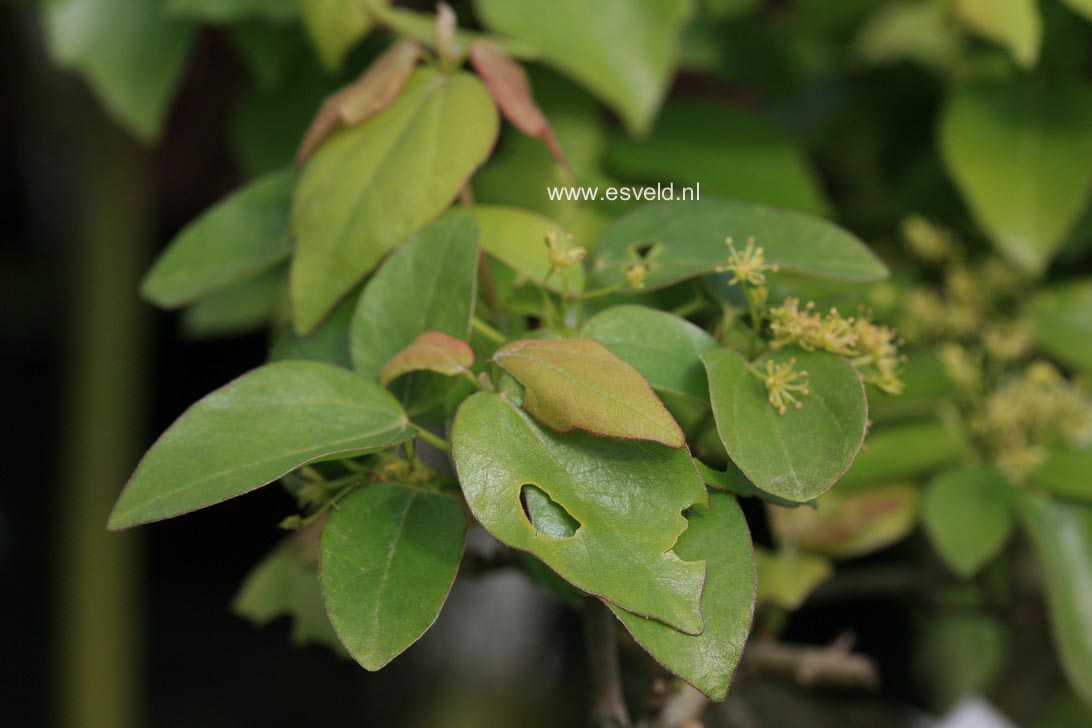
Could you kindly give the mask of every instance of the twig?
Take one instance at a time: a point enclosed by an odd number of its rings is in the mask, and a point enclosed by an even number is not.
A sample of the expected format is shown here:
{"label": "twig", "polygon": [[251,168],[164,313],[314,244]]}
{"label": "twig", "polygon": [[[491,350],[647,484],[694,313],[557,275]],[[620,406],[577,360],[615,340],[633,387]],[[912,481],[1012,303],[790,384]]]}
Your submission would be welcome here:
{"label": "twig", "polygon": [[854,636],[847,632],[839,636],[829,646],[819,647],[762,641],[751,642],[746,648],[741,669],[747,673],[791,678],[803,685],[831,685],[875,690],[879,685],[878,669],[875,661],[869,657],[852,651]]}
{"label": "twig", "polygon": [[588,654],[589,668],[593,692],[593,703],[591,713],[591,723],[602,728],[630,728],[631,723],[622,691],[614,617],[608,608],[596,599],[588,599],[584,614],[585,641]]}

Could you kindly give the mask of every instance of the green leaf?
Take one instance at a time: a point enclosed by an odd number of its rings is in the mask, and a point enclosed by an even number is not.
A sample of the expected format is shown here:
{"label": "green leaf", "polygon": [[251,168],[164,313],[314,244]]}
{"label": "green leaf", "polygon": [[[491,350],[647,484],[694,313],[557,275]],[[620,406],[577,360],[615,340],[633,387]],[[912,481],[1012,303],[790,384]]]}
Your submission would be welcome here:
{"label": "green leaf", "polygon": [[546,242],[548,236],[555,236],[560,242],[566,239],[566,232],[556,223],[541,215],[517,208],[500,206],[479,205],[471,208],[480,228],[480,245],[484,251],[514,270],[517,274],[540,285],[544,281],[547,288],[559,292],[565,291],[578,292],[584,289],[584,272],[579,263],[549,275],[552,268]]}
{"label": "green leaf", "polygon": [[430,331],[420,335],[407,347],[390,360],[380,372],[380,383],[384,385],[396,378],[415,371],[429,371],[449,376],[469,372],[474,360],[473,350],[467,342],[441,332]]}
{"label": "green leaf", "polygon": [[1082,279],[1049,287],[1039,292],[1032,300],[1026,311],[1033,324],[1034,333],[1041,347],[1064,364],[1092,374],[1092,338],[1088,335],[1092,328],[1092,279]]}
{"label": "green leaf", "polygon": [[1017,64],[1024,68],[1033,68],[1038,60],[1042,39],[1042,22],[1036,0],[956,0],[954,5],[957,15],[968,28],[985,38],[1006,48]]}
{"label": "green leaf", "polygon": [[834,571],[832,563],[826,557],[793,550],[772,552],[765,549],[756,549],[755,554],[757,566],[758,586],[757,600],[759,604],[772,604],[793,611],[799,609],[819,586],[830,578]]}
{"label": "green leaf", "polygon": [[685,446],[685,437],[681,429],[639,372],[596,341],[589,339],[530,339],[511,342],[497,350],[492,359],[527,388],[522,406],[541,422],[559,432],[571,432],[574,428],[608,437],[654,441],[677,449]]}
{"label": "green leaf", "polygon": [[925,493],[922,508],[922,522],[926,532],[942,560],[960,576],[969,577],[975,574],[1002,549],[1012,531],[1013,521],[1011,498],[1011,488],[1000,475],[983,467],[969,466],[943,473],[932,481]]}
{"label": "green leaf", "polygon": [[731,493],[738,496],[760,498],[774,504],[789,507],[798,507],[802,505],[816,506],[818,502],[814,499],[801,503],[785,499],[762,491],[750,481],[729,461],[727,471],[716,471],[694,457],[694,463],[698,470],[699,474],[707,485],[713,488]]}
{"label": "green leaf", "polygon": [[268,325],[285,293],[288,266],[277,266],[246,280],[210,294],[183,310],[182,327],[187,336],[194,338],[208,338],[238,335],[258,330]]}
{"label": "green leaf", "polygon": [[638,140],[619,135],[611,140],[606,161],[608,171],[622,178],[648,183],[677,182],[683,185],[701,184],[701,194],[767,204],[822,215],[827,207],[817,181],[804,156],[786,133],[760,115],[711,103],[682,100],[668,103],[658,118],[652,134],[646,139]]}
{"label": "green leaf", "polygon": [[1006,627],[996,618],[976,613],[929,613],[922,627],[916,660],[922,683],[928,685],[938,708],[945,711],[960,698],[971,693],[986,693],[1000,675],[1006,664]]}
{"label": "green leaf", "polygon": [[289,321],[282,321],[273,337],[268,357],[270,361],[286,360],[290,359],[320,361],[348,369],[352,368],[350,352],[350,325],[357,301],[351,296],[343,300],[319,326],[305,336],[297,334]]}
{"label": "green leaf", "polygon": [[399,100],[362,124],[333,134],[311,157],[300,178],[292,208],[292,227],[298,242],[290,279],[296,329],[305,333],[316,325],[334,304],[389,252],[440,214],[489,153],[499,128],[496,109],[480,81],[461,71],[447,77],[427,69],[416,70]]}
{"label": "green leaf", "polygon": [[949,172],[979,225],[1008,260],[1029,272],[1038,273],[1044,269],[1074,227],[1092,195],[1092,136],[1086,133],[1092,122],[1092,86],[1072,81],[1048,86],[997,84],[964,87],[953,92],[940,118],[940,151]]}
{"label": "green leaf", "polygon": [[686,396],[699,401],[709,402],[709,387],[701,356],[717,346],[716,341],[702,329],[686,320],[659,310],[633,305],[624,305],[610,308],[596,315],[585,324],[582,335],[600,342],[611,352],[631,365],[656,389]]}
{"label": "green leaf", "polygon": [[1062,2],[1075,12],[1083,16],[1090,21],[1092,21],[1092,0],[1062,0]]}
{"label": "green leaf", "polygon": [[412,429],[397,402],[383,389],[346,370],[315,362],[286,361],[265,365],[246,374],[203,398],[183,413],[146,453],[112,511],[107,527],[116,530],[177,516],[252,491],[307,463],[332,456],[349,457],[388,448],[411,437]]}
{"label": "green leaf", "polygon": [[[632,612],[651,617],[694,635],[703,629],[699,603],[705,576],[704,562],[682,560],[671,550],[687,525],[682,510],[707,500],[705,489],[686,451],[646,442],[602,438],[582,433],[560,434],[543,427],[502,396],[480,392],[465,400],[456,416],[452,434],[453,456],[464,494],[475,517],[491,535],[511,547],[534,554],[574,586]],[[520,498],[528,484],[542,491],[580,525],[572,536],[560,539],[536,528],[524,513]]]}
{"label": "green leaf", "polygon": [[823,352],[781,351],[759,359],[755,364],[761,367],[768,358],[780,363],[796,358],[798,371],[806,371],[811,392],[803,400],[803,408],[781,415],[768,401],[765,385],[748,370],[746,360],[735,352],[718,349],[707,352],[703,357],[710,384],[711,401],[719,435],[731,459],[752,482],[764,491],[793,501],[807,501],[828,490],[846,471],[860,450],[866,429],[867,409],[863,385],[856,371],[843,358]]}
{"label": "green leaf", "polygon": [[917,521],[917,489],[906,483],[872,488],[867,491],[843,495],[837,489],[819,498],[815,508],[785,508],[767,504],[770,525],[778,543],[791,548],[803,548],[835,558],[852,558],[873,552],[899,541],[912,531]]}
{"label": "green leaf", "polygon": [[700,602],[706,628],[699,636],[688,635],[659,622],[635,615],[610,604],[612,610],[634,637],[659,663],[716,702],[724,699],[747,640],[754,612],[756,583],[754,554],[747,522],[734,498],[726,494],[711,494],[709,508],[697,505],[690,516],[688,529],[679,537],[675,550],[680,558],[706,561],[708,571]]}
{"label": "green leaf", "polygon": [[478,260],[478,231],[473,217],[462,211],[453,211],[422,231],[392,254],[366,286],[359,300],[351,325],[351,346],[354,368],[368,379],[378,380],[383,367],[422,334],[429,331],[442,332],[465,341],[469,336],[475,301]]}
{"label": "green leaf", "polygon": [[925,0],[919,1],[885,3],[873,12],[858,33],[854,43],[856,52],[865,61],[874,65],[888,65],[904,60],[914,61],[931,70],[946,71],[959,61],[963,50],[963,35],[951,18],[950,6],[947,0]]}
{"label": "green leaf", "polygon": [[619,218],[601,235],[596,251],[595,272],[604,283],[613,284],[623,281],[626,267],[638,259],[639,252],[648,247],[651,269],[645,281],[647,288],[654,289],[714,271],[729,258],[725,237],[731,237],[741,247],[751,235],[764,250],[766,259],[787,271],[851,281],[869,281],[883,279],[887,274],[887,268],[863,243],[850,233],[826,221],[803,214],[740,201],[705,198],[699,201],[684,203],[666,201],[645,205]]}
{"label": "green leaf", "polygon": [[1047,452],[1045,460],[1028,475],[1029,482],[1048,493],[1064,498],[1092,501],[1092,449],[1051,448]]}
{"label": "green leaf", "polygon": [[1054,644],[1070,686],[1084,701],[1092,703],[1092,507],[1084,504],[1065,503],[1038,496],[1025,495],[1018,500],[1018,512],[1040,564]]}
{"label": "green leaf", "polygon": [[172,308],[191,303],[209,294],[226,288],[271,267],[290,255],[292,240],[288,230],[290,201],[294,175],[289,169],[262,177],[228,196],[183,229],[160,256],[142,282],[141,292],[144,298],[163,308]]}
{"label": "green leaf", "polygon": [[435,622],[453,584],[463,553],[467,522],[462,505],[452,496],[400,483],[378,483],[357,490],[341,501],[329,517],[322,533],[320,578],[328,613],[338,635],[352,657],[369,671],[378,670],[414,643]]}
{"label": "green leaf", "polygon": [[881,481],[888,481],[926,474],[963,457],[969,452],[969,445],[964,434],[939,421],[901,423],[883,427],[870,432],[851,467],[839,481],[840,492]]}
{"label": "green leaf", "polygon": [[374,25],[369,13],[372,8],[384,8],[390,0],[297,0],[302,22],[323,65],[330,70],[339,68],[349,52]]}
{"label": "green leaf", "polygon": [[193,36],[194,26],[186,21],[170,18],[164,11],[159,0],[54,0],[44,7],[46,35],[51,56],[62,67],[77,71],[86,77],[96,95],[109,112],[130,132],[146,143],[155,140],[161,133],[171,98],[184,70],[185,60]]}
{"label": "green leaf", "polygon": [[540,51],[542,60],[582,84],[618,112],[632,133],[647,131],[673,76],[681,34],[693,11],[692,0],[604,0],[591,4],[578,0],[526,0],[516,3],[505,0],[476,0],[476,8],[488,28],[528,42]]}
{"label": "green leaf", "polygon": [[317,553],[312,556],[305,551],[298,535],[286,539],[248,573],[232,601],[232,612],[261,626],[283,615],[292,618],[292,642],[298,645],[317,643],[331,648],[343,655],[344,650],[331,625],[326,613],[318,578]]}
{"label": "green leaf", "polygon": [[297,16],[297,0],[166,0],[165,4],[167,12],[172,15],[223,24],[234,23],[248,19],[255,18],[278,23],[291,20]]}

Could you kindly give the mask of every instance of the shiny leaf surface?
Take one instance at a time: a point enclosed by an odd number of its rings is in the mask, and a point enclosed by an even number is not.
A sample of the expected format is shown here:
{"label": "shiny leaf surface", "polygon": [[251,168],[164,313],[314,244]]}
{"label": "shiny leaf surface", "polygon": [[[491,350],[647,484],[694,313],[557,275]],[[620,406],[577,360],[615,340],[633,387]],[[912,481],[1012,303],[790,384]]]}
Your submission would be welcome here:
{"label": "shiny leaf surface", "polygon": [[184,514],[254,490],[311,461],[336,455],[347,457],[384,449],[411,437],[410,425],[397,402],[385,390],[344,369],[315,362],[288,361],[265,365],[246,374],[203,398],[182,414],[145,454],[114,508],[108,524],[111,529],[120,529]]}
{"label": "shiny leaf surface", "polygon": [[[719,435],[731,459],[753,483],[766,492],[794,501],[807,501],[828,490],[846,471],[860,450],[866,429],[867,407],[863,386],[855,370],[842,358],[822,352],[776,352],[768,356],[780,364],[795,356],[797,371],[806,371],[811,393],[802,398],[803,408],[781,415],[768,401],[765,385],[748,370],[746,359],[734,352],[716,348],[703,356],[710,384],[711,401]],[[765,357],[756,363],[764,365]]]}
{"label": "shiny leaf surface", "polygon": [[364,123],[335,134],[311,157],[299,180],[292,208],[292,226],[297,242],[290,283],[296,329],[304,333],[314,327],[335,303],[388,253],[441,213],[476,167],[485,159],[495,140],[498,125],[496,109],[480,82],[464,72],[445,77],[429,70],[417,70],[396,102]]}
{"label": "shiny leaf surface", "polygon": [[633,305],[611,307],[596,315],[585,324],[582,335],[600,342],[611,352],[637,369],[655,389],[683,395],[701,401],[708,401],[709,387],[701,356],[717,346],[716,341],[702,329],[686,320],[659,310]]}
{"label": "shiny leaf surface", "polygon": [[368,670],[378,670],[416,641],[436,620],[455,579],[462,556],[466,532],[466,514],[458,501],[450,495],[393,482],[368,485],[347,496],[330,514],[322,534],[320,578],[327,610],[336,632],[352,657]]}
{"label": "shiny leaf surface", "polygon": [[819,218],[742,201],[704,198],[699,201],[685,203],[685,213],[680,213],[681,202],[656,202],[641,207],[623,216],[602,233],[596,250],[595,273],[606,284],[623,281],[626,267],[637,260],[641,249],[650,248],[647,258],[651,269],[645,281],[647,287],[653,289],[713,271],[727,261],[729,252],[725,240],[729,236],[741,247],[751,235],[763,249],[767,262],[778,264],[784,271],[852,281],[872,281],[887,276],[887,268],[863,243],[850,233]]}
{"label": "shiny leaf surface", "polygon": [[675,549],[680,558],[707,561],[707,574],[701,600],[705,629],[700,635],[688,635],[659,622],[632,614],[612,605],[612,609],[636,640],[663,666],[698,689],[712,700],[723,700],[741,656],[750,630],[755,604],[755,563],[749,530],[741,510],[733,497],[726,494],[712,494],[709,508],[695,506],[689,519],[689,527],[680,537]]}

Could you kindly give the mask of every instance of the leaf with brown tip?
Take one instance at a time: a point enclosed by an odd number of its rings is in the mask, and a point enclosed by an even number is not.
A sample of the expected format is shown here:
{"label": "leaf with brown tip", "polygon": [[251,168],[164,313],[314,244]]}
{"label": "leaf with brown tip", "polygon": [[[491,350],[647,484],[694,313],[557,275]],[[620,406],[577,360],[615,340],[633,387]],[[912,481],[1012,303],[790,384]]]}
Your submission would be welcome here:
{"label": "leaf with brown tip", "polygon": [[520,131],[530,137],[540,139],[558,162],[567,166],[567,162],[547,118],[535,102],[532,89],[526,73],[520,64],[511,57],[493,41],[483,38],[472,40],[469,47],[469,60],[484,82],[491,95],[505,117]]}
{"label": "leaf with brown tip", "polygon": [[408,346],[392,358],[383,368],[380,373],[380,383],[385,385],[399,376],[416,371],[429,371],[451,376],[469,371],[474,361],[473,351],[467,342],[440,331],[429,331],[421,334]]}
{"label": "leaf with brown tip", "polygon": [[646,379],[633,367],[612,353],[601,344],[591,339],[553,339],[549,340],[518,340],[505,345],[495,353],[494,360],[527,388],[523,407],[541,422],[560,432],[568,432],[576,428],[607,437],[655,441],[677,449],[686,444],[683,432],[659,399]]}
{"label": "leaf with brown tip", "polygon": [[359,124],[388,106],[399,94],[406,84],[421,55],[421,46],[416,40],[405,39],[398,42],[381,55],[354,81],[328,97],[322,104],[302,140],[296,159],[297,165],[302,165],[320,144],[341,124],[348,126]]}

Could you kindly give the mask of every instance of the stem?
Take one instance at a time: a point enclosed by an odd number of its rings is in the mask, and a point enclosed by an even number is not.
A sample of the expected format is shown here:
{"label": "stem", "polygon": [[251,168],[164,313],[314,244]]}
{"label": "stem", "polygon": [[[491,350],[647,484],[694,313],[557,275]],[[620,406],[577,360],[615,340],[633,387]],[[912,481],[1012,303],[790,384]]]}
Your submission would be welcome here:
{"label": "stem", "polygon": [[79,115],[74,126],[82,145],[82,173],[75,252],[75,294],[71,297],[70,361],[66,391],[67,419],[65,484],[55,537],[59,576],[56,622],[58,724],[76,728],[127,727],[140,723],[142,683],[141,648],[140,536],[133,533],[112,534],[104,528],[109,511],[136,458],[144,410],[145,375],[145,316],[136,291],[146,256],[150,216],[149,183],[144,153],[97,112]]}
{"label": "stem", "polygon": [[472,328],[479,333],[494,343],[501,345],[507,343],[507,339],[505,335],[477,317],[472,317]]}
{"label": "stem", "polygon": [[446,453],[450,453],[450,446],[448,442],[424,428],[417,426],[417,436],[438,449]]}
{"label": "stem", "polygon": [[709,304],[708,301],[701,297],[696,297],[691,301],[674,308],[669,312],[676,316],[686,318],[707,308]]}
{"label": "stem", "polygon": [[604,728],[630,728],[631,723],[626,706],[622,689],[614,617],[608,608],[597,599],[591,598],[586,601],[584,616],[585,639],[588,655],[589,669],[594,696],[591,714],[591,724]]}
{"label": "stem", "polygon": [[581,293],[576,296],[576,300],[585,301],[617,293],[628,287],[628,284],[622,282],[591,291]]}

